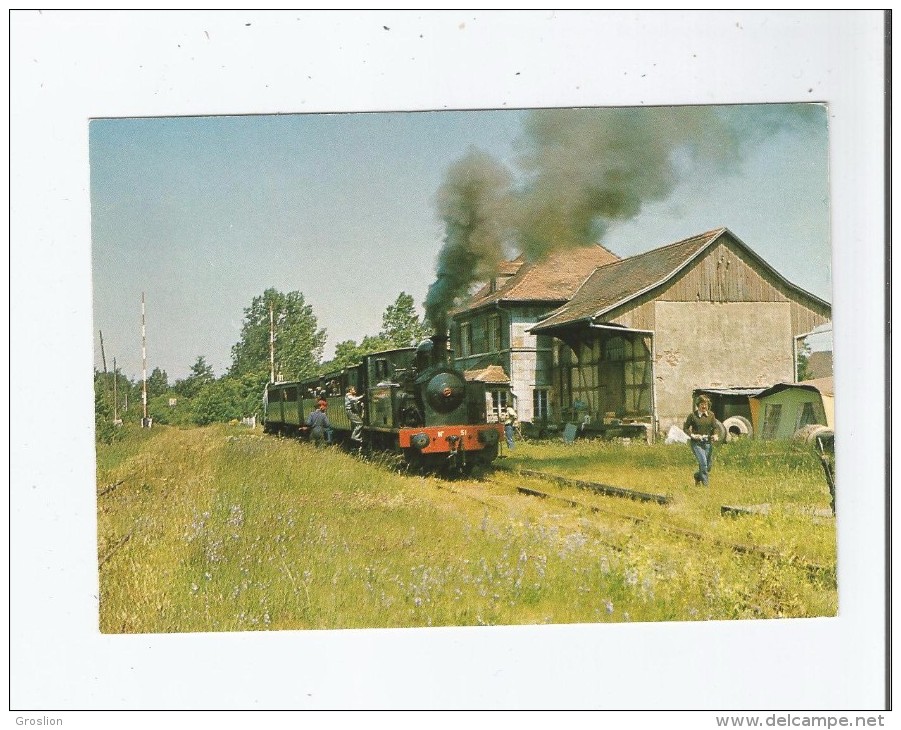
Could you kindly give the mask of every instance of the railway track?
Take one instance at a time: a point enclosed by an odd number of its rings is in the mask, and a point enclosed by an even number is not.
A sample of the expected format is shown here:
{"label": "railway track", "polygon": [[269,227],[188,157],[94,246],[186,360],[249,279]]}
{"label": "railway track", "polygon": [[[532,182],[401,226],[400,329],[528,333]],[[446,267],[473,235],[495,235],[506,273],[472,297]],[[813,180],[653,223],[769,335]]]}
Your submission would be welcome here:
{"label": "railway track", "polygon": [[[540,485],[550,483],[566,490],[575,489],[586,491],[605,497],[615,497],[625,501],[637,501],[656,504],[666,508],[672,501],[664,495],[637,491],[608,485],[572,479],[539,471],[502,468],[497,470],[508,476],[517,476],[530,485],[520,484],[514,487],[517,494],[553,501],[611,519],[615,522],[629,522],[659,529],[675,537],[727,549],[737,553],[797,566],[803,569],[808,579],[836,584],[836,570],[834,565],[823,565],[802,556],[784,554],[774,547],[729,541],[672,524],[666,520],[632,514],[617,508],[586,503],[564,493],[553,493]],[[454,488],[450,482],[439,487],[461,497],[478,502],[490,508],[500,510],[508,507],[510,503],[500,495],[487,499],[467,492],[464,487]],[[618,551],[626,549],[621,545],[602,540],[604,544]],[[495,481],[489,476],[482,479],[480,483]]]}

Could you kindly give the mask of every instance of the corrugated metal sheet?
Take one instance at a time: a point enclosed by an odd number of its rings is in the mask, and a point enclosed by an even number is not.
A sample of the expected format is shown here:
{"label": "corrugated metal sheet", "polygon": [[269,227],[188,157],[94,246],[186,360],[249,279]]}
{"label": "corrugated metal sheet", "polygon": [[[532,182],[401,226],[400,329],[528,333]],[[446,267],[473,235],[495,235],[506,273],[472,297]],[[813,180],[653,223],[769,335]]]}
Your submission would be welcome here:
{"label": "corrugated metal sheet", "polygon": [[834,396],[834,377],[826,377],[822,378],[814,379],[798,382],[786,382],[778,383],[760,392],[756,397],[763,398],[783,390],[791,388],[799,388],[816,391],[824,396],[830,397]]}
{"label": "corrugated metal sheet", "polygon": [[757,396],[766,389],[759,387],[729,387],[727,388],[699,388],[695,390],[695,394],[711,394],[718,395],[741,396]]}

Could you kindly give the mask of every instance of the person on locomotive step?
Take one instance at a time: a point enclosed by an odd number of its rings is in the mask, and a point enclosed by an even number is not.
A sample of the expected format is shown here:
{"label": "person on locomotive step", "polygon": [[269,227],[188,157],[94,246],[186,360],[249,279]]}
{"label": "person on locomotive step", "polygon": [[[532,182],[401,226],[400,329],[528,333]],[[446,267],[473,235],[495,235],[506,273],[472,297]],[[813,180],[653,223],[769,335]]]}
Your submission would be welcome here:
{"label": "person on locomotive step", "polygon": [[326,412],[327,404],[325,400],[320,400],[318,404],[318,408],[310,413],[307,420],[307,425],[310,429],[310,438],[318,448],[326,440],[331,429],[331,425]]}
{"label": "person on locomotive step", "polygon": [[362,444],[362,437],[363,421],[362,417],[363,403],[363,396],[358,396],[355,387],[351,385],[347,389],[344,407],[352,426],[351,440]]}
{"label": "person on locomotive step", "polygon": [[690,438],[690,445],[698,464],[698,469],[694,475],[695,485],[709,486],[709,473],[712,467],[713,443],[718,440],[718,421],[710,410],[710,399],[704,395],[700,395],[695,402],[695,409],[686,419],[683,429]]}
{"label": "person on locomotive step", "polygon": [[511,404],[505,410],[503,419],[505,436],[508,448],[513,450],[514,446],[514,434],[518,420],[518,416]]}

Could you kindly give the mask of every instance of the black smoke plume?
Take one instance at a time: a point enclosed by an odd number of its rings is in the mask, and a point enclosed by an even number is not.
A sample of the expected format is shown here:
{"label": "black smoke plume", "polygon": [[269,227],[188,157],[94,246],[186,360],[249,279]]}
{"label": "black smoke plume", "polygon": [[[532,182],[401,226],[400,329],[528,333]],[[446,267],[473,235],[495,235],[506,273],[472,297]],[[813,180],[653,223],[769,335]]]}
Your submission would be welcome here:
{"label": "black smoke plume", "polygon": [[559,249],[601,242],[610,225],[637,217],[646,204],[667,199],[684,176],[738,167],[748,148],[785,127],[821,119],[824,110],[814,105],[760,105],[727,107],[676,107],[540,110],[528,113],[519,147],[517,178],[486,154],[472,151],[451,168],[438,197],[438,212],[445,225],[445,243],[438,260],[437,277],[426,298],[426,314],[437,332],[445,331],[448,311],[468,294],[474,283],[489,280],[505,256],[515,249],[534,262]]}
{"label": "black smoke plume", "polygon": [[473,149],[450,168],[437,196],[438,213],[445,225],[445,240],[437,261],[437,278],[428,291],[425,304],[426,317],[436,333],[443,334],[447,329],[447,315],[456,300],[465,295],[474,283],[487,280],[496,274],[498,264],[505,256],[505,242],[509,237],[510,174],[506,169],[485,153]]}

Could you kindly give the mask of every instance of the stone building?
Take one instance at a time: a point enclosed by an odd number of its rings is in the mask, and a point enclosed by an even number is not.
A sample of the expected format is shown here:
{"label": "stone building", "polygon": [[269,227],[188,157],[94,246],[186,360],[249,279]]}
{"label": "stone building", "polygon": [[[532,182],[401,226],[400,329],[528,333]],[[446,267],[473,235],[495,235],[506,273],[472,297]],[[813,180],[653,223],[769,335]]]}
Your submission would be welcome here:
{"label": "stone building", "polygon": [[528,329],[569,300],[578,288],[599,267],[617,261],[618,257],[600,245],[562,250],[537,263],[525,262],[524,258],[503,262],[495,279],[488,282],[463,306],[451,312],[450,336],[457,367],[465,371],[482,371],[490,366],[500,367],[509,378],[508,383],[495,376],[495,387],[490,387],[494,416],[512,399],[522,422],[559,421],[562,417],[552,381],[554,346],[552,336],[532,334]]}

